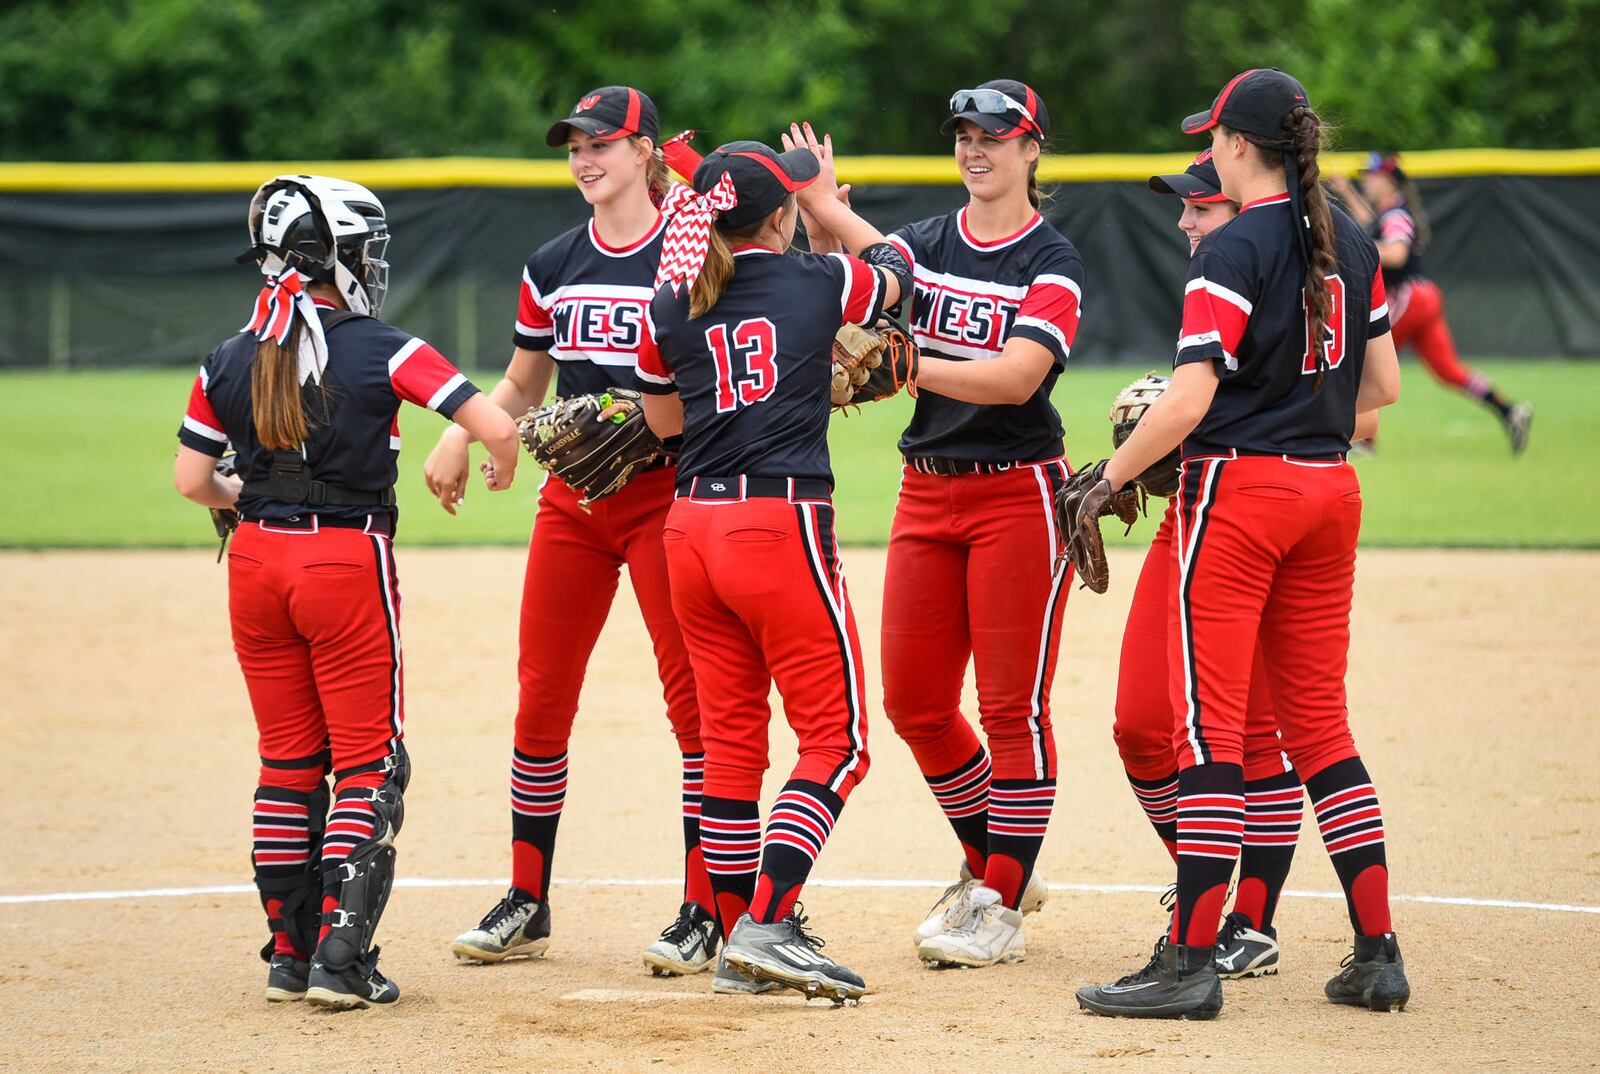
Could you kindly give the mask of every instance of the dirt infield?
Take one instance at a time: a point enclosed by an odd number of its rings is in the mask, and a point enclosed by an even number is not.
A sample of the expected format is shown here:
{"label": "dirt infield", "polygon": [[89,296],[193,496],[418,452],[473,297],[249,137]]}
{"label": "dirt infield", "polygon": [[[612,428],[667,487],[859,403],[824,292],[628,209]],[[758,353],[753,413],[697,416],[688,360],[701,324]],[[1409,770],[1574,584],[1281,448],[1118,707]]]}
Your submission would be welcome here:
{"label": "dirt infield", "polygon": [[[0,1070],[792,1070],[1065,1069],[1167,1071],[1195,1069],[1369,1070],[1588,1069],[1600,1062],[1600,1023],[1591,983],[1600,914],[1407,901],[1395,907],[1415,996],[1406,1014],[1379,1016],[1327,1005],[1320,990],[1349,943],[1341,901],[1288,897],[1278,915],[1285,971],[1268,981],[1229,982],[1220,1022],[1149,1024],[1091,1018],[1076,1011],[1070,988],[1121,974],[1143,961],[1162,919],[1154,894],[1105,889],[1166,883],[1171,868],[1128,793],[1109,735],[1116,648],[1137,559],[1114,553],[1112,593],[1071,595],[1054,701],[1063,779],[1040,868],[1061,889],[1027,927],[1028,961],[985,971],[930,973],[915,961],[910,930],[957,865],[948,831],[876,703],[876,638],[883,553],[851,550],[844,559],[867,650],[874,764],[817,868],[821,880],[891,882],[888,886],[811,888],[805,902],[830,950],[866,977],[872,994],[855,1010],[785,998],[712,997],[708,978],[651,980],[637,954],[672,917],[679,851],[676,763],[641,621],[625,587],[593,663],[572,747],[571,787],[556,867],[554,944],[545,962],[458,967],[446,944],[499,897],[489,884],[398,889],[380,931],[385,967],[405,992],[395,1009],[338,1015],[262,1003],[261,914],[250,893],[0,904]],[[194,553],[0,554],[0,819],[0,895],[247,884],[254,731],[227,637],[224,570]],[[1384,801],[1395,890],[1404,895],[1600,906],[1600,700],[1600,557],[1581,554],[1368,552],[1359,565],[1351,687],[1355,729]],[[416,769],[399,846],[402,877],[472,881],[508,873],[507,770],[520,553],[402,550],[409,742]],[[1289,887],[1327,893],[1338,887],[1310,823]]]}

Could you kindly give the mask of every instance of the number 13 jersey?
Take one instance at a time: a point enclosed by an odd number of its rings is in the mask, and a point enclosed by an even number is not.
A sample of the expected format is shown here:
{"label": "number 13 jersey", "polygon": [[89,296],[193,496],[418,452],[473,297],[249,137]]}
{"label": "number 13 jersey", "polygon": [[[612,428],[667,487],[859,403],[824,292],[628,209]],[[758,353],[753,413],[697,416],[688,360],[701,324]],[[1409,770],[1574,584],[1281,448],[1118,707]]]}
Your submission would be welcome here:
{"label": "number 13 jersey", "polygon": [[661,288],[652,301],[638,363],[638,388],[651,394],[679,393],[684,412],[683,444],[677,465],[680,490],[699,476],[796,477],[832,481],[827,441],[834,336],[843,323],[872,324],[881,316],[884,296],[882,273],[854,257],[840,254],[781,255],[760,246],[734,248],[735,271],[717,303],[703,317],[689,318],[689,289]]}

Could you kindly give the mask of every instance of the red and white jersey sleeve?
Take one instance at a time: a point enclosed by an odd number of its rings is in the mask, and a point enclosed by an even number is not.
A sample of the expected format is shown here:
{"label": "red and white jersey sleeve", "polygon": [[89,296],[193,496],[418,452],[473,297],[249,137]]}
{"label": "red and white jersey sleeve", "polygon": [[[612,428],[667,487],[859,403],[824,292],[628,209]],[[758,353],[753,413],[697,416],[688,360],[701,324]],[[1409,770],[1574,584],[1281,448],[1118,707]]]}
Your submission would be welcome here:
{"label": "red and white jersey sleeve", "polygon": [[423,340],[412,337],[388,358],[388,376],[395,395],[400,399],[439,413],[446,418],[452,417],[461,404],[477,392],[477,388],[448,360]]}
{"label": "red and white jersey sleeve", "polygon": [[840,253],[833,253],[827,256],[840,268],[840,282],[841,323],[860,325],[874,324],[882,316],[885,296],[884,275],[880,270],[851,255]]}
{"label": "red and white jersey sleeve", "polygon": [[517,323],[514,334],[514,346],[525,349],[547,351],[555,344],[555,326],[552,314],[553,303],[547,300],[535,280],[528,266],[524,267],[519,295]]}
{"label": "red and white jersey sleeve", "polygon": [[1414,243],[1416,239],[1416,227],[1413,217],[1404,208],[1396,208],[1385,211],[1380,217],[1378,225],[1378,244],[1394,242]]}
{"label": "red and white jersey sleeve", "polygon": [[1229,371],[1238,369],[1237,351],[1254,308],[1255,286],[1251,278],[1224,256],[1203,245],[1191,260],[1183,307],[1182,325],[1174,366],[1203,361],[1219,361]]}
{"label": "red and white jersey sleeve", "polygon": [[1064,367],[1070,355],[1080,320],[1082,295],[1082,261],[1075,254],[1070,257],[1062,256],[1043,266],[1030,282],[1021,300],[1008,337],[1017,336],[1037,342],[1051,352],[1058,366]]}
{"label": "red and white jersey sleeve", "polygon": [[210,372],[207,365],[202,365],[192,385],[188,403],[179,434],[180,441],[184,446],[219,459],[225,452],[229,440],[207,394]]}
{"label": "red and white jersey sleeve", "polygon": [[1390,311],[1380,263],[1374,270],[1371,289],[1371,299],[1369,317],[1368,338],[1376,338],[1391,331]]}
{"label": "red and white jersey sleeve", "polygon": [[652,313],[653,304],[645,308],[635,370],[635,383],[638,390],[648,394],[670,394],[676,392],[675,374],[662,355],[657,338],[655,323]]}

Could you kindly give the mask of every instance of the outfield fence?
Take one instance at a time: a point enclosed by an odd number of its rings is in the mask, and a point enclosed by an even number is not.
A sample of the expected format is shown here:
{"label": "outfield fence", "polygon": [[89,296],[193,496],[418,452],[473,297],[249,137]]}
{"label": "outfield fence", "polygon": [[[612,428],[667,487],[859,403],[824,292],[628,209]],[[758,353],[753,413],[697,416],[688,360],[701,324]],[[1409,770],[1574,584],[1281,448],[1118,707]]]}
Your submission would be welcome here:
{"label": "outfield fence", "polygon": [[[257,285],[255,269],[233,261],[247,243],[243,216],[249,195],[263,179],[287,171],[335,174],[368,184],[384,199],[391,223],[392,289],[384,317],[431,341],[469,368],[496,368],[509,353],[521,264],[536,246],[586,218],[563,161],[441,157],[428,160],[198,164],[0,164],[0,366],[103,367],[194,363],[245,319]],[[1408,152],[1404,160],[1424,198],[1433,230],[1426,268],[1443,289],[1456,341],[1465,355],[1600,357],[1600,158],[1600,149],[1554,151],[1452,150]],[[1182,170],[1186,155],[1047,156],[1040,178],[1053,193],[1046,214],[1082,251],[1087,267],[1084,315],[1074,361],[1160,366],[1168,363],[1177,326],[1187,245],[1176,229],[1177,203],[1147,190],[1148,175]],[[856,208],[885,230],[959,206],[966,196],[948,158],[862,157],[840,161],[841,179],[854,183]],[[1344,152],[1327,157],[1325,172],[1353,171],[1361,156]]]}

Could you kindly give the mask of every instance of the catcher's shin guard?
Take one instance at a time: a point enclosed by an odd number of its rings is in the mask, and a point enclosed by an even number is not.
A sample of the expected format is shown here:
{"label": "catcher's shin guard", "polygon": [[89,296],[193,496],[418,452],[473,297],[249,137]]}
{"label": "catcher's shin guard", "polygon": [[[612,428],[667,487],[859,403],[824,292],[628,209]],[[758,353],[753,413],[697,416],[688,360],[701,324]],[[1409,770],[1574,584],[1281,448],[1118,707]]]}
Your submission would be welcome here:
{"label": "catcher's shin guard", "polygon": [[317,946],[321,916],[320,905],[323,883],[319,862],[322,837],[326,824],[330,798],[329,785],[324,777],[309,793],[274,787],[257,787],[255,802],[282,802],[306,805],[308,822],[307,860],[296,871],[286,876],[283,868],[264,864],[252,853],[254,880],[272,934],[260,952],[263,961],[270,961],[275,953],[277,932],[285,933],[300,960],[306,960]]}
{"label": "catcher's shin guard", "polygon": [[402,745],[397,752],[377,764],[389,772],[383,784],[377,788],[357,787],[337,792],[338,801],[363,799],[371,803],[373,830],[369,837],[352,848],[344,860],[335,864],[325,879],[328,894],[337,897],[337,907],[322,914],[322,924],[330,929],[317,950],[318,961],[337,969],[366,960],[394,881],[396,852],[392,843],[404,821],[403,792],[409,781],[409,762]]}

